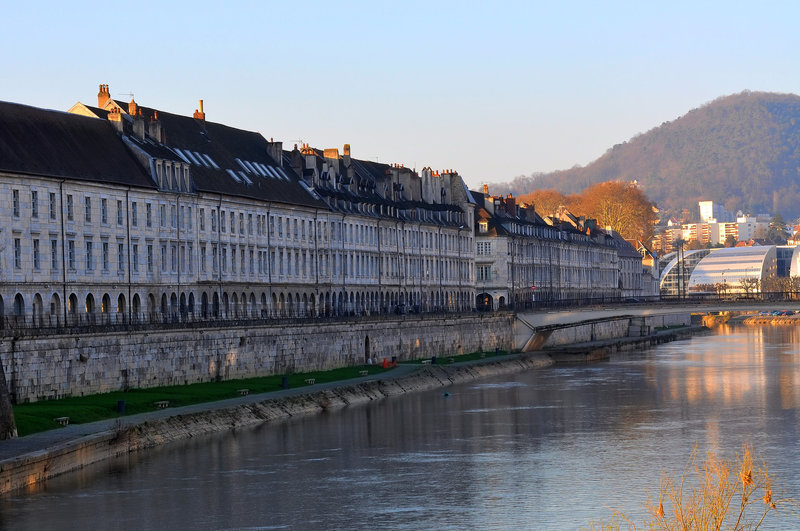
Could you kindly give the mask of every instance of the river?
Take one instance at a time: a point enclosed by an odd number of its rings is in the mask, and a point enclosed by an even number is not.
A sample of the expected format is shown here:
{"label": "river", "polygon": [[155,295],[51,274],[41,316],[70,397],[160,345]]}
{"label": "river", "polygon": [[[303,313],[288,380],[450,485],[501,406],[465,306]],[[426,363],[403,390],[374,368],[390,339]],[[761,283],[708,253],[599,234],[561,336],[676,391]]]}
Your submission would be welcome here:
{"label": "river", "polygon": [[[797,435],[800,400],[800,329],[775,327],[735,327],[637,352],[615,355],[610,361],[587,365],[559,366],[440,390],[403,396],[318,416],[176,444],[98,465],[52,480],[39,490],[0,499],[0,529],[340,529],[344,528],[451,529],[475,528],[580,529],[597,519],[610,519],[612,507],[640,521],[647,491],[656,495],[662,470],[677,478],[696,448],[701,456],[711,449],[732,457],[747,440],[767,462],[776,481],[776,495],[800,498],[800,446]],[[775,520],[766,529],[798,528],[799,521]]]}

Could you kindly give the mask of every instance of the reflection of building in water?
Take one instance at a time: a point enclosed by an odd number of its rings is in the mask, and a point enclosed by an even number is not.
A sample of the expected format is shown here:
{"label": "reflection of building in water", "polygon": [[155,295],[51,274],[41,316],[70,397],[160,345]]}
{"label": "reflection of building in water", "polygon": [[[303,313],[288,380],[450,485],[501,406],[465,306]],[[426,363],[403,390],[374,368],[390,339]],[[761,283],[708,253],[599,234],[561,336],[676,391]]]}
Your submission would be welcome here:
{"label": "reflection of building in water", "polygon": [[689,405],[701,402],[717,402],[720,406],[733,407],[751,404],[755,401],[762,403],[766,400],[767,384],[764,366],[765,361],[764,328],[749,328],[739,332],[733,332],[729,335],[715,336],[713,344],[693,350],[688,350],[683,363],[668,371],[665,380],[660,383],[664,388],[664,394],[674,401],[679,402],[683,399]]}

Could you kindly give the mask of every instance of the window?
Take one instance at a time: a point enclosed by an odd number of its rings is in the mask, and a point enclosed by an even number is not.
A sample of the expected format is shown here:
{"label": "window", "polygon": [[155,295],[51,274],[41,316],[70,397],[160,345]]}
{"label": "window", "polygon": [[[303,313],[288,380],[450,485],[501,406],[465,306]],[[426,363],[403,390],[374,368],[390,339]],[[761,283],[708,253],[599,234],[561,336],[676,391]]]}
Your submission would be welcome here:
{"label": "window", "polygon": [[237,263],[236,256],[236,250],[234,246],[231,251],[231,271],[232,273],[236,273],[237,269],[236,264]]}
{"label": "window", "polygon": [[253,216],[252,214],[248,214],[248,235],[252,235],[253,233]]}
{"label": "window", "polygon": [[121,226],[124,225],[124,213],[123,204],[122,200],[117,200],[117,224]]}
{"label": "window", "polygon": [[211,231],[216,233],[217,229],[217,213],[216,209],[212,209],[211,214]]}
{"label": "window", "polygon": [[38,271],[41,267],[41,258],[39,254],[39,242],[38,238],[33,240],[33,268]]}
{"label": "window", "polygon": [[109,271],[109,246],[108,242],[102,242],[102,266],[104,271]]}
{"label": "window", "polygon": [[68,266],[71,271],[76,269],[75,240],[68,240],[67,244],[68,246],[68,256],[67,254],[68,262]]}
{"label": "window", "polygon": [[14,189],[16,190],[12,190],[12,201],[13,217],[19,217],[20,215],[19,190]]}
{"label": "window", "polygon": [[488,231],[488,221],[486,220],[483,220],[479,221],[479,232],[482,233],[487,233]]}
{"label": "window", "polygon": [[67,197],[67,218],[69,221],[73,221],[74,217],[74,211],[73,198],[72,194],[68,194]]}
{"label": "window", "polygon": [[162,244],[161,247],[161,271],[166,273],[167,269],[167,249],[166,244]]}
{"label": "window", "polygon": [[199,208],[199,223],[200,231],[205,231],[205,212],[203,208]]}
{"label": "window", "polygon": [[[244,234],[244,214],[240,212],[239,217],[239,234]],[[250,233],[252,234],[252,224],[251,227]]]}
{"label": "window", "polygon": [[138,253],[138,244],[133,244],[132,247],[132,272],[138,272],[138,260],[139,262]]}
{"label": "window", "polygon": [[225,213],[224,211],[220,211],[220,232],[224,233],[225,231],[226,233],[225,220]]}
{"label": "window", "polygon": [[136,203],[135,201],[131,203],[131,224],[134,228],[138,226],[138,214],[137,201]]}
{"label": "window", "polygon": [[49,192],[49,216],[51,220],[56,220],[56,194],[53,192]]}
{"label": "window", "polygon": [[160,206],[160,225],[162,228],[165,227],[167,222],[166,217],[166,207],[163,203]]}
{"label": "window", "polygon": [[173,229],[177,227],[177,210],[176,205],[170,205],[170,225]]}
{"label": "window", "polygon": [[91,199],[89,196],[85,196],[85,206],[85,222],[87,223],[91,223],[92,219],[91,212],[92,214],[91,207]]}
{"label": "window", "polygon": [[181,229],[184,229],[186,221],[185,220],[185,206],[181,205],[180,208],[179,214],[178,223]]}
{"label": "window", "polygon": [[118,255],[117,259],[118,263],[118,268],[117,268],[120,272],[125,270],[125,264],[124,243],[118,243]]}
{"label": "window", "polygon": [[236,230],[235,223],[235,214],[234,212],[230,212],[230,230],[231,234],[235,234]]}
{"label": "window", "polygon": [[38,216],[38,191],[33,190],[31,193],[31,217],[37,220]]}
{"label": "window", "polygon": [[477,266],[477,281],[491,281],[491,266]]}
{"label": "window", "polygon": [[154,260],[153,253],[153,245],[151,244],[147,244],[146,250],[147,254],[147,271],[150,273],[154,272],[153,271]]}
{"label": "window", "polygon": [[93,241],[85,241],[86,261],[86,270],[89,271],[93,270],[94,266],[93,259]]}
{"label": "window", "polygon": [[190,206],[188,208],[187,206],[188,217],[187,219],[188,229],[190,232],[193,228],[193,214],[192,207]]}
{"label": "window", "polygon": [[152,207],[151,203],[146,203],[146,226],[148,227],[152,227]]}
{"label": "window", "polygon": [[101,221],[104,225],[108,223],[108,208],[107,199],[105,198],[101,198]]}
{"label": "window", "polygon": [[15,269],[21,269],[21,238],[14,238],[14,265]]}
{"label": "window", "polygon": [[202,272],[206,272],[206,247],[205,245],[201,245],[200,250],[200,271]]}
{"label": "window", "polygon": [[174,244],[170,246],[170,258],[171,268],[172,272],[177,272],[178,266],[178,261],[177,248]]}
{"label": "window", "polygon": [[223,246],[221,250],[222,253],[221,258],[221,268],[222,272],[226,272],[227,270],[227,247]]}
{"label": "window", "polygon": [[212,244],[212,268],[215,273],[218,269],[218,255],[217,246],[214,244]]}

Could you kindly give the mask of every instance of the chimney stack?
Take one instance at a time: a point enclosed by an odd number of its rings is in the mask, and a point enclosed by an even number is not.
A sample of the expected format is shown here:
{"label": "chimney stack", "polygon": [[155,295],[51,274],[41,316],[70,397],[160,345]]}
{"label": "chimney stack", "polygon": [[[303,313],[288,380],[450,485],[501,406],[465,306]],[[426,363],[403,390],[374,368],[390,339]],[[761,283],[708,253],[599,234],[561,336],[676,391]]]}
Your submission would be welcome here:
{"label": "chimney stack", "polygon": [[98,107],[102,109],[107,102],[110,98],[109,86],[106,84],[99,84],[98,101]]}
{"label": "chimney stack", "polygon": [[149,134],[151,138],[160,143],[164,143],[164,139],[161,124],[158,118],[157,112],[156,110],[150,120],[149,129]]}
{"label": "chimney stack", "polygon": [[350,144],[344,144],[343,149],[343,156],[346,157],[350,157]]}
{"label": "chimney stack", "polygon": [[194,119],[205,120],[205,114],[203,110],[203,101],[201,98],[199,101],[199,111],[196,109],[193,115]]}
{"label": "chimney stack", "polygon": [[488,184],[484,184],[483,187],[483,192],[484,196],[488,196],[489,194]]}

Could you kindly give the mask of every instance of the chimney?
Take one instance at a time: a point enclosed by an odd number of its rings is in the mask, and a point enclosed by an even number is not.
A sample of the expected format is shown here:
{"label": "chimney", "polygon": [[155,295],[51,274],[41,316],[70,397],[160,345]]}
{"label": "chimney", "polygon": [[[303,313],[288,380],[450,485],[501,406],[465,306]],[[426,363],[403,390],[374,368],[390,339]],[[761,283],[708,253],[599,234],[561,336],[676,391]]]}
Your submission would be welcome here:
{"label": "chimney", "polygon": [[137,112],[138,106],[135,101],[132,96],[132,98],[129,104],[128,110],[128,114],[132,116],[136,116]]}
{"label": "chimney", "polygon": [[98,101],[98,107],[102,109],[107,102],[110,98],[109,86],[106,84],[99,84]]}
{"label": "chimney", "polygon": [[121,113],[119,108],[115,107],[109,111],[108,120],[114,128],[118,134],[123,134],[123,121]]}
{"label": "chimney", "polygon": [[143,115],[140,108],[136,113],[136,104],[132,101],[133,108],[129,107],[129,111],[134,111],[129,113],[133,118],[132,122],[132,126],[133,134],[137,137],[144,140],[145,139],[146,123]]}
{"label": "chimney", "polygon": [[488,196],[489,194],[488,184],[484,184],[483,187],[483,192],[484,196]]}
{"label": "chimney", "polygon": [[[267,144],[267,151],[269,156],[281,167],[283,166],[282,142],[278,141],[278,142],[273,141],[273,138],[271,138]],[[295,149],[297,147],[295,144]]]}
{"label": "chimney", "polygon": [[203,101],[201,98],[199,101],[199,111],[196,109],[193,115],[193,118],[205,121],[205,114],[203,108]]}
{"label": "chimney", "polygon": [[506,209],[507,213],[511,216],[516,216],[516,203],[515,199],[511,193],[509,193],[506,202]]}
{"label": "chimney", "polygon": [[151,138],[160,143],[164,143],[161,124],[158,118],[157,111],[156,110],[150,120],[149,129],[149,134]]}
{"label": "chimney", "polygon": [[350,157],[351,153],[350,152],[350,144],[344,144],[343,149],[343,156],[346,157]]}

